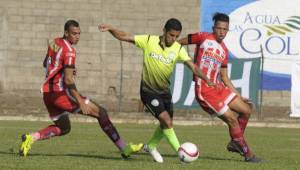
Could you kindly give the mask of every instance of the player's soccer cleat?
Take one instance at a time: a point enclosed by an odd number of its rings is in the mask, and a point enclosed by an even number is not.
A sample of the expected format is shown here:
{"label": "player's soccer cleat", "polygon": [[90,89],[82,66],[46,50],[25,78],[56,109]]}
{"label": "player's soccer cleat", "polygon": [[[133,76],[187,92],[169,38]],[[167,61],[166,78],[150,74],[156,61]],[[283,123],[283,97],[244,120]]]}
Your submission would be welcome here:
{"label": "player's soccer cleat", "polygon": [[254,163],[258,163],[262,162],[262,159],[257,157],[254,155],[250,157],[245,157],[245,162]]}
{"label": "player's soccer cleat", "polygon": [[149,148],[147,144],[144,144],[143,150],[146,152],[147,152],[153,157],[154,161],[158,162],[159,163],[163,163],[163,159],[161,155],[156,148],[152,149]]}
{"label": "player's soccer cleat", "polygon": [[33,143],[33,139],[31,135],[27,134],[23,134],[21,138],[22,139],[22,143],[20,147],[19,154],[21,156],[27,156],[31,148],[31,146]]}
{"label": "player's soccer cleat", "polygon": [[139,152],[143,147],[143,144],[142,143],[138,144],[135,144],[129,143],[124,149],[121,154],[121,156],[125,159],[129,158],[131,154]]}
{"label": "player's soccer cleat", "polygon": [[242,149],[238,143],[232,140],[228,143],[227,148],[227,150],[231,152],[235,152],[238,153],[243,156],[244,154]]}

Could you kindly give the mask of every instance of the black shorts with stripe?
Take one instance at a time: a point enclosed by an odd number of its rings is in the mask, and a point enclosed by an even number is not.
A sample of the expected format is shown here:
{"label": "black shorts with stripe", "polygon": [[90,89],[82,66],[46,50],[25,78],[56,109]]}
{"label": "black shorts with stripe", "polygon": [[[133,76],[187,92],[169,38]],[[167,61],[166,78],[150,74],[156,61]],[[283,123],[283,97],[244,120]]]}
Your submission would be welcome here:
{"label": "black shorts with stripe", "polygon": [[170,92],[166,93],[159,94],[159,93],[141,88],[140,93],[141,99],[146,108],[151,112],[151,114],[157,118],[162,112],[167,111],[171,118],[173,117],[173,109],[172,96]]}

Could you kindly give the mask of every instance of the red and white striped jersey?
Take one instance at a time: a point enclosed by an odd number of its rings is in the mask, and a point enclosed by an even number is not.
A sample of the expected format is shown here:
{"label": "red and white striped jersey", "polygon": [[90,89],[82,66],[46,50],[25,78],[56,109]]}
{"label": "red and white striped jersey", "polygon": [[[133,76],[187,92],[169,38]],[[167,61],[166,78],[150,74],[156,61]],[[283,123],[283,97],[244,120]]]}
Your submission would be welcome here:
{"label": "red and white striped jersey", "polygon": [[[220,72],[221,67],[227,67],[228,61],[228,50],[224,43],[218,43],[212,33],[204,32],[198,32],[200,33],[190,34],[188,36],[188,40],[189,44],[196,44],[196,46],[194,62],[210,80],[216,84],[219,84],[220,82],[219,78]],[[194,81],[203,88],[206,87],[206,82],[198,77],[199,76],[194,75]]]}
{"label": "red and white striped jersey", "polygon": [[64,73],[64,68],[68,67],[76,69],[75,68],[76,53],[76,49],[66,40],[62,38],[55,38],[53,42],[49,43],[48,50],[45,61],[44,65],[46,68],[46,78],[42,86],[41,92],[56,92],[65,90]]}

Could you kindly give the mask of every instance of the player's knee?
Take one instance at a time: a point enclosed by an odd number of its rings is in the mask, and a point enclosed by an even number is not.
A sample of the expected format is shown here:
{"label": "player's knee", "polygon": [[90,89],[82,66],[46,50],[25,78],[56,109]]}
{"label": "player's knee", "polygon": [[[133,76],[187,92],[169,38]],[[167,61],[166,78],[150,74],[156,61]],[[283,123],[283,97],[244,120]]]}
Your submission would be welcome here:
{"label": "player's knee", "polygon": [[250,117],[252,113],[252,109],[249,107],[248,109],[244,109],[246,110],[242,113],[243,115],[244,116],[249,118]]}
{"label": "player's knee", "polygon": [[108,115],[107,114],[107,110],[104,108],[100,106],[98,106],[99,110],[99,114],[98,112],[99,116],[99,117],[104,116]]}
{"label": "player's knee", "polygon": [[168,120],[166,124],[167,126],[167,128],[172,128],[173,126],[173,124],[171,120]]}
{"label": "player's knee", "polygon": [[249,109],[245,114],[246,117],[250,117],[252,113],[251,109],[250,111]]}
{"label": "player's knee", "polygon": [[232,117],[227,117],[227,124],[231,127],[235,127],[239,125],[238,121],[236,117],[230,116]]}
{"label": "player's knee", "polygon": [[166,119],[168,120],[161,121],[161,127],[164,128],[172,128],[173,127],[173,123],[171,119]]}

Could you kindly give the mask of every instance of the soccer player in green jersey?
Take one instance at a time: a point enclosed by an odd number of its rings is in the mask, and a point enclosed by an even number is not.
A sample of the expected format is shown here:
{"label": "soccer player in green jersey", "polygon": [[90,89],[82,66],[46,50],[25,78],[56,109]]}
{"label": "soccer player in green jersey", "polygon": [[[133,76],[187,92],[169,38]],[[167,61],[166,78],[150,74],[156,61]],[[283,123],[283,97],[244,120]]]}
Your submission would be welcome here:
{"label": "soccer player in green jersey", "polygon": [[173,128],[173,111],[172,96],[170,90],[170,80],[169,80],[176,62],[182,62],[190,68],[194,74],[199,76],[201,79],[205,80],[208,86],[215,86],[194,64],[184,48],[176,41],[182,30],[182,26],[179,20],[172,18],[166,22],[163,30],[163,34],[161,36],[153,35],[132,35],[106,24],[100,24],[98,27],[101,32],[110,32],[116,39],[134,44],[143,50],[144,57],[143,58],[143,68],[140,92],[142,102],[152,114],[156,118],[159,120],[160,124],[156,129],[151,139],[144,145],[144,149],[150,153],[156,162],[162,163],[164,160],[156,148],[161,139],[165,137],[176,153],[180,146],[180,144]]}

